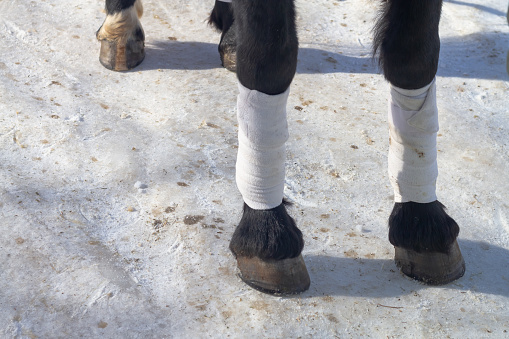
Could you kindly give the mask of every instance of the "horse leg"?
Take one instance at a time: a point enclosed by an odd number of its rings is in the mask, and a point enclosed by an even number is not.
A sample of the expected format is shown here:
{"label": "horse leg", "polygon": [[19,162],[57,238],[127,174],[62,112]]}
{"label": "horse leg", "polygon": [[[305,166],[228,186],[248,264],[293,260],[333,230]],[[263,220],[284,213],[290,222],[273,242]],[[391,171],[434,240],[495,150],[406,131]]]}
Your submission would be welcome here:
{"label": "horse leg", "polygon": [[231,71],[236,71],[236,39],[233,10],[231,0],[216,0],[214,7],[209,18],[209,24],[214,26],[222,33],[218,49],[223,67]]}
{"label": "horse leg", "polygon": [[391,84],[389,107],[390,140],[389,159],[389,175],[395,194],[395,204],[389,219],[389,240],[395,247],[395,259],[404,274],[429,284],[446,284],[464,275],[465,265],[456,240],[459,228],[455,221],[445,212],[445,208],[437,199],[436,194],[437,162],[436,137],[438,129],[438,113],[436,103],[436,93],[435,78],[438,63],[440,44],[438,32],[442,0],[389,0],[383,3],[382,13],[375,27],[374,51],[379,53],[379,62],[386,78]]}
{"label": "horse leg", "polygon": [[309,287],[310,281],[301,253],[304,245],[302,234],[291,217],[287,213],[283,199],[285,150],[285,142],[288,137],[286,114],[286,105],[290,85],[295,73],[297,60],[298,44],[295,26],[295,14],[293,0],[268,1],[264,0],[233,0],[233,8],[237,31],[237,74],[239,82],[238,111],[239,133],[239,148],[236,169],[236,180],[244,201],[243,216],[233,235],[230,244],[230,249],[237,260],[242,280],[252,287],[261,291],[274,294],[288,294],[303,292]]}
{"label": "horse leg", "polygon": [[144,45],[145,36],[139,19],[143,13],[143,8],[141,0],[106,0],[106,8],[107,16],[103,24],[97,32],[96,37],[101,42],[100,61],[102,65],[111,70],[120,71],[125,71],[134,68],[142,62],[145,56]]}

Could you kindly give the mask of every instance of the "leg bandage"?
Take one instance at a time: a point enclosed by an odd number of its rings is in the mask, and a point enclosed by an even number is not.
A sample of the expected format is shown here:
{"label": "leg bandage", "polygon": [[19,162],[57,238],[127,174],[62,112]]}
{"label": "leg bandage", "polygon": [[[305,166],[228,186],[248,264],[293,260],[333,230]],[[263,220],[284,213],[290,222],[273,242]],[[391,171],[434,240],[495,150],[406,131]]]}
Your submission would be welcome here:
{"label": "leg bandage", "polygon": [[278,206],[282,203],[285,177],[285,143],[288,138],[288,128],[286,116],[286,106],[289,93],[289,87],[284,93],[277,95],[269,95],[253,90],[248,89],[239,83],[239,92],[237,104],[238,110],[237,115],[239,127],[239,146],[236,167],[236,182],[246,204],[253,209],[270,209]]}
{"label": "leg bandage", "polygon": [[436,180],[438,175],[436,138],[439,127],[438,122],[438,113],[436,101],[436,89],[435,80],[430,84],[422,89],[414,90],[406,90],[391,86],[389,105],[390,145],[389,149],[388,166],[389,177],[394,190],[395,202],[409,202],[428,203],[437,200],[436,193]]}

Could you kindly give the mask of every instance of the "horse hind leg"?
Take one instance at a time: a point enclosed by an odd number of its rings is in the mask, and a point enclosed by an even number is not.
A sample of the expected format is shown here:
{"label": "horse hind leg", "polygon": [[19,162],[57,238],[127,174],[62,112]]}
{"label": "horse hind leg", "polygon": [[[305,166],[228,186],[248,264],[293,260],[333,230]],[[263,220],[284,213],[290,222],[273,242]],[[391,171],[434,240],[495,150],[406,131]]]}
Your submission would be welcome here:
{"label": "horse hind leg", "polygon": [[233,10],[231,0],[216,0],[212,11],[209,18],[209,24],[213,26],[222,33],[219,45],[218,46],[218,51],[220,55],[221,63],[225,68],[233,72],[236,70],[236,27],[235,29]]}
{"label": "horse hind leg", "polygon": [[438,112],[436,104],[436,87],[434,78],[437,70],[440,45],[438,30],[442,0],[389,0],[384,2],[382,11],[375,28],[374,52],[379,52],[379,61],[385,77],[391,84],[389,108],[390,141],[389,154],[389,174],[395,195],[395,204],[389,220],[389,240],[395,247],[395,257],[396,263],[406,275],[429,284],[438,285],[448,283],[463,276],[465,269],[465,264],[456,240],[460,229],[455,221],[446,213],[445,208],[436,198],[436,179],[438,175],[436,141],[438,126]]}
{"label": "horse hind leg", "polygon": [[99,60],[103,66],[111,70],[118,71],[124,71],[129,70],[139,65],[143,60],[145,56],[144,43],[145,38],[143,29],[139,20],[143,13],[143,8],[141,0],[106,0],[106,8],[107,16],[103,24],[97,32],[96,37],[101,43],[101,48]]}

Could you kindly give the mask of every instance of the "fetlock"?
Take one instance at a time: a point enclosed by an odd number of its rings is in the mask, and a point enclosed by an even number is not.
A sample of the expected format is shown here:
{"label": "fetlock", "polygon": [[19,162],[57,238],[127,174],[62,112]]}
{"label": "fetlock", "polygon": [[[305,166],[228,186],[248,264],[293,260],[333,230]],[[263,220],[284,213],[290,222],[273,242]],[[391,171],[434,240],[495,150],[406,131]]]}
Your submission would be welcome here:
{"label": "fetlock", "polygon": [[100,61],[103,66],[109,69],[117,71],[124,71],[134,68],[142,62],[145,56],[144,43],[145,37],[143,29],[139,20],[143,12],[143,8],[139,0],[130,7],[114,13],[108,13],[105,21],[96,34],[97,39],[101,42]]}
{"label": "fetlock", "polygon": [[284,202],[280,205],[270,210],[255,210],[244,204],[243,216],[233,235],[230,244],[230,249],[235,257],[257,257],[263,260],[279,260],[298,257],[301,254],[304,244],[302,233],[297,227],[295,222],[291,216],[287,213]]}
{"label": "fetlock", "polygon": [[393,210],[389,218],[389,240],[394,246],[418,252],[438,252],[447,254],[459,233],[459,227],[455,221],[446,213],[445,208],[438,200],[430,203],[417,203],[413,202],[395,203]]}

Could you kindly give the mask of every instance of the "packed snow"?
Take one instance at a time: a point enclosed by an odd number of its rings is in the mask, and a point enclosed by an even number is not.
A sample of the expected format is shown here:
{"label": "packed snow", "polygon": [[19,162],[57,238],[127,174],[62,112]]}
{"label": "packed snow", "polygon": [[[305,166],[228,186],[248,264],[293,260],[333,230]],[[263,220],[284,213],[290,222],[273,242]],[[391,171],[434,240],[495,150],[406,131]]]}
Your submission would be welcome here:
{"label": "packed snow", "polygon": [[273,297],[248,288],[237,276],[236,262],[227,247],[241,213],[242,199],[234,181],[237,144],[236,104],[237,82],[235,74],[222,69],[217,51],[219,35],[205,23],[214,2],[198,0],[144,0],[145,13],[142,22],[146,35],[146,60],[130,72],[116,73],[103,68],[98,60],[100,44],[94,36],[105,17],[104,0],[0,0],[0,243],[0,336],[7,338],[56,338],[89,337],[120,338],[305,338],[394,337],[411,338],[509,338],[509,77],[505,69],[509,40],[506,0],[445,0],[441,24],[442,49],[437,79],[437,97],[440,115],[438,196],[461,227],[459,242],[468,269],[462,279],[442,287],[428,287],[402,275],[393,262],[394,249],[387,239],[387,220],[394,201],[386,170],[388,145],[387,106],[388,86],[370,55],[373,20],[380,2],[371,0],[296,0],[300,46],[298,70],[291,88],[288,108],[290,139],[287,144],[285,195],[294,204],[290,211],[305,235],[306,246],[303,253],[312,281],[309,291],[293,297]]}

